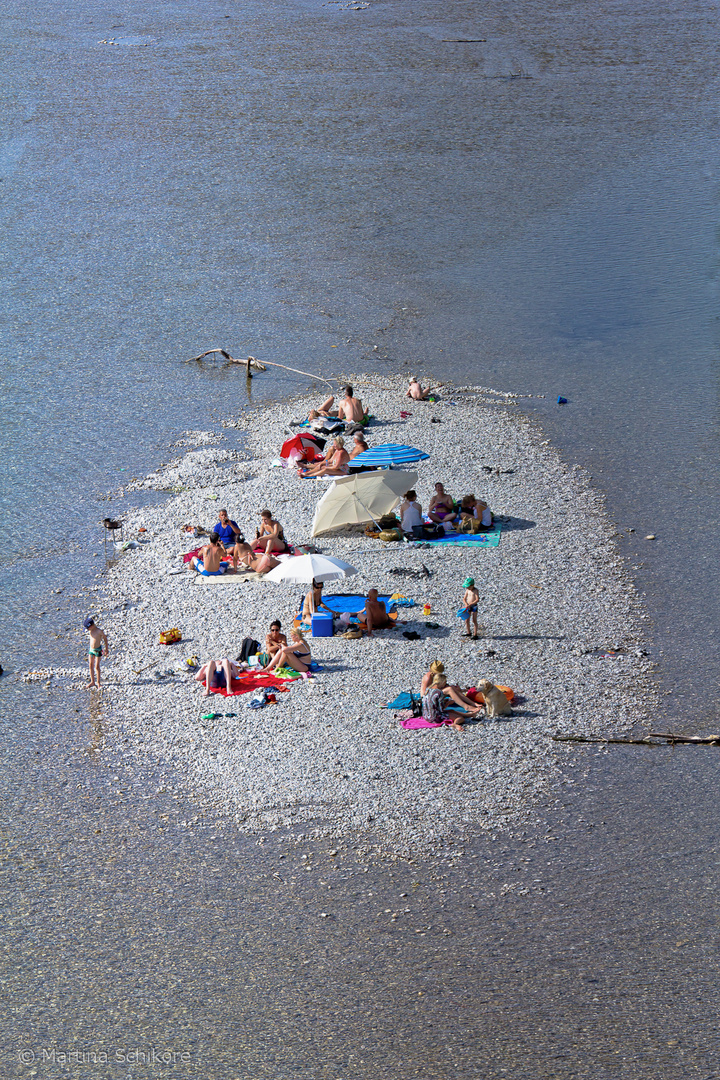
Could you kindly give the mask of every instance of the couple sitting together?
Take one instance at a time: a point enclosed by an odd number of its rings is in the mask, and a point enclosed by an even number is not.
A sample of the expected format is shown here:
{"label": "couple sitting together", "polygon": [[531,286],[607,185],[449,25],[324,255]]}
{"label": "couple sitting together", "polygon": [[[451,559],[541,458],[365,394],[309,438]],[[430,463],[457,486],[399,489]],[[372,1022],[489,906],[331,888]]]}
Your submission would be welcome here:
{"label": "couple sitting together", "polygon": [[202,548],[199,555],[192,558],[191,566],[204,576],[217,576],[225,573],[231,566],[235,572],[240,566],[264,574],[279,563],[273,556],[273,552],[281,553],[288,550],[282,527],[268,508],[261,511],[261,522],[252,545],[246,543],[236,522],[230,519],[224,509],[219,512],[220,521],[209,535],[209,543]]}

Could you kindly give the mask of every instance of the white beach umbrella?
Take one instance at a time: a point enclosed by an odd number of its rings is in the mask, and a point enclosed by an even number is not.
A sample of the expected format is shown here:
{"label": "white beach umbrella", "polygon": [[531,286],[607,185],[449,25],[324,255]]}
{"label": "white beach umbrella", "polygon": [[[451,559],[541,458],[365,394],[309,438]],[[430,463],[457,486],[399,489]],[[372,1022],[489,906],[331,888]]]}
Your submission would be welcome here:
{"label": "white beach umbrella", "polygon": [[378,470],[337,478],[317,505],[312,526],[312,537],[346,525],[371,522],[394,509],[405,492],[413,488],[418,479],[418,473],[387,470]]}
{"label": "white beach umbrella", "polygon": [[284,560],[265,575],[265,579],[277,582],[302,583],[310,583],[314,580],[321,581],[335,580],[352,576],[359,572],[355,567],[338,559],[318,554],[308,554]]}

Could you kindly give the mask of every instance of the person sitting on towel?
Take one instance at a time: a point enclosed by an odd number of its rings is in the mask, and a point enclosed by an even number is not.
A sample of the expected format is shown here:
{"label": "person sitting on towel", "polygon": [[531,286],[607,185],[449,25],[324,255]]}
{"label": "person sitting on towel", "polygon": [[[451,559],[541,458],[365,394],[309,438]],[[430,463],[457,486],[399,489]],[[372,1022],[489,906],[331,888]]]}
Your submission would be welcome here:
{"label": "person sitting on towel", "polygon": [[304,622],[310,622],[313,614],[317,613],[322,608],[334,616],[335,612],[323,602],[322,597],[323,582],[313,580],[311,589],[306,595],[304,599],[301,620]]}
{"label": "person sitting on towel", "polygon": [[418,502],[415,490],[411,489],[405,493],[403,501],[400,505],[398,510],[401,520],[401,527],[404,533],[423,536],[423,517],[421,504]]}
{"label": "person sitting on towel", "polygon": [[217,660],[212,660],[203,665],[195,676],[195,680],[205,684],[204,696],[208,696],[213,689],[231,689],[232,678],[237,678],[240,673],[240,669],[236,663],[227,657]]}
{"label": "person sitting on towel", "polygon": [[279,564],[279,560],[268,554],[255,554],[249,544],[244,543],[237,544],[233,550],[233,566],[235,570],[252,570],[259,574],[264,574]]}
{"label": "person sitting on towel", "polygon": [[[480,712],[482,707],[467,696],[457,684],[447,684],[442,688],[444,696],[473,715]],[[420,688],[421,698],[425,695],[432,684],[433,680],[436,675],[446,676],[443,661],[432,661],[429,670],[423,676]]]}
{"label": "person sitting on towel", "polygon": [[231,552],[235,544],[244,540],[241,530],[235,521],[230,519],[226,509],[221,509],[219,512],[219,520],[214,527],[214,531],[219,537],[226,551]]}
{"label": "person sitting on towel", "polygon": [[338,408],[338,418],[349,423],[365,423],[368,416],[367,410],[364,409],[361,399],[355,398],[353,392],[352,386],[348,385],[345,388],[345,395]]}
{"label": "person sitting on towel", "polygon": [[349,455],[349,460],[351,461],[360,454],[369,449],[367,442],[365,440],[362,432],[357,432],[354,436],[354,444]]}
{"label": "person sitting on towel", "polygon": [[364,609],[357,614],[361,622],[365,622],[368,636],[373,636],[373,630],[382,629],[394,629],[395,625],[394,621],[390,619],[384,604],[378,600],[378,589],[370,589],[367,595],[366,604]]}
{"label": "person sitting on towel", "polygon": [[255,551],[261,550],[268,554],[274,552],[286,552],[288,548],[280,522],[273,518],[271,510],[264,508],[261,512],[261,523],[256,532],[256,537],[252,546]]}
{"label": "person sitting on towel", "polygon": [[452,497],[445,492],[443,484],[439,482],[435,484],[435,493],[430,500],[428,510],[428,515],[433,522],[437,523],[441,523],[446,520],[451,521],[456,516]]}
{"label": "person sitting on towel", "polygon": [[319,464],[301,470],[300,475],[305,478],[348,475],[349,470],[348,465],[350,458],[344,447],[344,439],[338,435],[333,441],[333,445]]}
{"label": "person sitting on towel", "polygon": [[444,675],[436,674],[433,678],[431,685],[423,696],[421,705],[422,717],[432,723],[438,723],[452,719],[452,726],[460,729],[464,720],[464,714],[452,708],[448,708],[445,693],[447,682]]}
{"label": "person sitting on towel", "polygon": [[262,670],[269,672],[281,667],[289,668],[302,673],[308,672],[312,658],[310,649],[301,632],[294,628],[291,632],[291,644],[283,647],[278,650],[272,660]]}
{"label": "person sitting on towel", "polygon": [[204,576],[217,576],[225,573],[228,567],[228,561],[224,558],[225,550],[217,533],[213,531],[209,535],[209,543],[201,549],[200,556],[194,556],[191,560],[191,566]]}
{"label": "person sitting on towel", "polygon": [[272,659],[281,648],[287,646],[287,639],[285,635],[281,633],[281,624],[279,620],[276,620],[271,623],[269,632],[266,636],[265,645],[265,650]]}

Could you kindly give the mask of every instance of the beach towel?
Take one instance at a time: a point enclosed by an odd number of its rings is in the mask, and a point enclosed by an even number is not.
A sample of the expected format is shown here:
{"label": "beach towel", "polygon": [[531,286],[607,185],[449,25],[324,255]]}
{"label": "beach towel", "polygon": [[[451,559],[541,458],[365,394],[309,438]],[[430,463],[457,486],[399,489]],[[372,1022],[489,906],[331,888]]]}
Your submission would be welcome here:
{"label": "beach towel", "polygon": [[412,537],[408,537],[411,543],[416,542],[433,545],[447,545],[469,547],[498,547],[500,540],[501,526],[496,522],[492,530],[485,533],[474,534],[450,533],[438,538],[415,541]]}
{"label": "beach towel", "polygon": [[451,725],[453,723],[453,719],[442,720],[437,722],[427,720],[422,717],[409,717],[400,721],[401,726],[407,730],[414,730],[422,728],[434,728]]}
{"label": "beach towel", "polygon": [[[353,594],[323,594],[323,603],[334,612],[340,614],[344,612],[355,614],[364,609],[366,601],[366,597],[361,595]],[[385,606],[387,612],[396,603],[391,597],[386,594],[378,597],[378,598]],[[301,600],[298,615],[302,614],[302,602]]]}
{"label": "beach towel", "polygon": [[404,709],[411,708],[414,702],[420,705],[421,699],[420,695],[413,694],[412,692],[402,692],[391,702],[384,706],[389,709]]}
{"label": "beach towel", "polygon": [[288,693],[289,689],[282,680],[269,673],[256,674],[244,672],[237,678],[233,678],[231,690],[224,687],[212,687],[210,692],[227,696],[232,696],[249,693],[261,687],[271,687],[277,691]]}

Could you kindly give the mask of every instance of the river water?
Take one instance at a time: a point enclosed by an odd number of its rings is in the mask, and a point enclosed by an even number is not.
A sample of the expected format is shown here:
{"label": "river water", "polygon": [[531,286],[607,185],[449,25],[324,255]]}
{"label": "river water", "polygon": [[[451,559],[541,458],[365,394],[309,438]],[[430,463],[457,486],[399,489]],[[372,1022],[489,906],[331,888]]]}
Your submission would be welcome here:
{"label": "river water", "polygon": [[[328,375],[396,368],[519,391],[569,458],[587,466],[604,493],[645,597],[667,708],[662,724],[712,730],[718,722],[718,268],[717,3],[690,3],[450,3],[188,2],[32,6],[11,0],[4,10],[0,163],[3,304],[0,660],[7,669],[78,659],[76,588],[102,570],[100,519],[123,506],[102,496],[166,457],[172,439],[247,406],[249,395],[287,395],[296,378],[276,370],[247,384],[238,369],[182,363],[212,345]],[[188,830],[192,808],[157,762],[124,785],[93,751],[117,737],[101,709],[2,679],[6,911],[3,1058],[7,1076],[328,1077],[707,1077],[717,1075],[717,770],[714,750],[578,752],[575,784],[548,803],[538,835],[469,844],[460,863],[361,867],[347,848],[333,870],[322,851],[306,845],[308,860],[237,836],[221,821]],[[148,1063],[148,1047],[176,1058]],[[389,924],[402,902],[413,914]]]}

